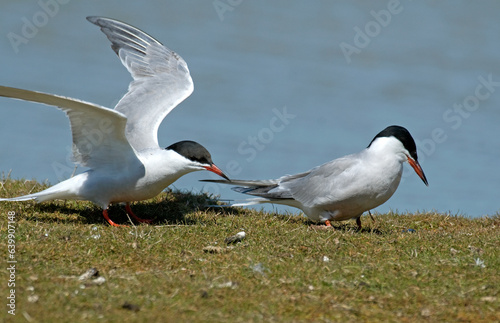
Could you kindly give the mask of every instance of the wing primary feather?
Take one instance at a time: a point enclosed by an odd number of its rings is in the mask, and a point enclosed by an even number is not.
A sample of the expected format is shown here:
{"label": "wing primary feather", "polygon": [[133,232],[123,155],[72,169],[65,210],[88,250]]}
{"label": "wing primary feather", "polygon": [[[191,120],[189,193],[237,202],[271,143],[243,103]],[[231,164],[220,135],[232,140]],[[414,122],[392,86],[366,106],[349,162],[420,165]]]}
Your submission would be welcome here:
{"label": "wing primary feather", "polygon": [[51,94],[9,87],[0,86],[0,96],[45,104],[58,107],[66,113],[69,118],[73,140],[73,158],[75,162],[83,166],[92,168],[105,166],[116,167],[115,161],[125,159],[138,161],[134,151],[125,137],[126,116],[118,111],[110,109],[80,100]]}
{"label": "wing primary feather", "polygon": [[159,148],[157,134],[159,126],[168,113],[192,93],[193,89],[193,83],[186,63],[178,54],[162,45],[159,41],[137,28],[122,22],[108,18],[91,16],[86,19],[98,26],[111,43],[112,48],[131,75],[133,80],[129,85],[128,91],[114,109],[124,114],[127,118],[125,134],[132,147],[137,151]]}

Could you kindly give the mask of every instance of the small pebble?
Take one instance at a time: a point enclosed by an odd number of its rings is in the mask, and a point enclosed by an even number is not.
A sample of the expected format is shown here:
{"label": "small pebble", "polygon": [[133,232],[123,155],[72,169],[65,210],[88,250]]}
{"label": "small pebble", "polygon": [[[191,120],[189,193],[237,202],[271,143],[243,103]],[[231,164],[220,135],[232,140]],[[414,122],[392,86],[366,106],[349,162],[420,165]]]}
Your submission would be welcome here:
{"label": "small pebble", "polygon": [[266,272],[270,272],[271,271],[267,268],[261,263],[256,263],[258,264],[252,265],[251,264],[250,269],[255,273],[257,273],[265,276],[266,274]]}
{"label": "small pebble", "polygon": [[426,317],[430,317],[432,313],[431,313],[430,309],[426,308],[423,308],[421,311],[421,316]]}
{"label": "small pebble", "polygon": [[33,295],[28,296],[27,300],[29,300],[27,301],[31,303],[35,303],[39,300],[39,296],[35,294]]}
{"label": "small pebble", "polygon": [[97,285],[101,285],[105,283],[106,281],[106,279],[102,276],[100,276],[96,278],[91,281],[92,284]]}
{"label": "small pebble", "polygon": [[225,239],[225,243],[228,244],[230,244],[240,242],[246,237],[246,233],[243,231],[241,231],[236,234]]}
{"label": "small pebble", "polygon": [[82,281],[90,279],[92,277],[98,277],[99,275],[99,273],[97,269],[95,268],[89,268],[84,274],[80,275],[78,279]]}
{"label": "small pebble", "polygon": [[210,287],[215,288],[219,288],[223,289],[225,288],[236,289],[238,287],[238,283],[232,281],[228,281],[223,283],[214,284]]}
{"label": "small pebble", "polygon": [[207,246],[203,248],[203,250],[205,253],[209,253],[216,254],[224,252],[224,249],[221,247],[211,246]]}
{"label": "small pebble", "polygon": [[137,312],[141,309],[140,308],[138,305],[130,303],[126,301],[126,302],[123,303],[122,308],[125,309],[132,311]]}

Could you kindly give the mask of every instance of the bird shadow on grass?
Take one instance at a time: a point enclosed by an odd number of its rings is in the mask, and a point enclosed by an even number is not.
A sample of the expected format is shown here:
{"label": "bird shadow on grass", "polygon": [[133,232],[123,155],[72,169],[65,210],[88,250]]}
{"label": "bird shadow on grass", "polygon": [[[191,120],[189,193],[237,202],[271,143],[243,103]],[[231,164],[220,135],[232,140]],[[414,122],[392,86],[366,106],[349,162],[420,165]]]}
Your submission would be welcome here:
{"label": "bird shadow on grass", "polygon": [[[360,230],[357,226],[352,224],[348,221],[340,223],[336,223],[329,227],[322,223],[315,222],[302,215],[296,214],[268,212],[266,215],[271,216],[281,221],[288,223],[293,222],[304,226],[316,231],[335,231],[363,233],[367,233],[379,235],[384,235],[388,233],[380,230],[378,228],[364,227]],[[208,207],[213,211],[217,210],[224,215],[226,214],[234,216],[244,216],[256,212],[242,207],[232,207],[228,206],[224,207],[212,206]]]}
{"label": "bird shadow on grass", "polygon": [[[153,220],[152,225],[194,225],[204,221],[192,215],[207,208],[205,205],[216,203],[211,197],[205,194],[198,194],[169,191],[158,196],[151,200],[131,203],[131,208],[136,215],[141,218]],[[89,202],[73,201],[57,201],[47,203],[35,204],[32,214],[25,217],[28,220],[32,220],[49,223],[102,224],[106,224],[101,208]],[[140,224],[127,216],[124,204],[112,204],[108,210],[109,217],[117,224],[130,225],[131,221],[136,225]]]}
{"label": "bird shadow on grass", "polygon": [[[221,202],[209,195],[167,190],[167,191],[150,200],[132,203],[131,208],[138,217],[153,220],[152,225],[184,225],[215,224],[217,216],[247,216],[255,212],[242,207],[213,207]],[[90,202],[72,201],[59,201],[37,204],[33,208],[26,206],[25,211],[27,220],[50,223],[81,224],[97,224],[108,225],[102,214],[102,209]],[[334,230],[345,232],[367,233],[371,234],[384,235],[388,233],[375,228],[363,227],[360,231],[356,225],[348,222],[334,223],[332,227],[327,227],[323,224],[311,221],[304,217],[297,215],[270,213],[269,215],[285,222],[297,222],[318,232]],[[124,205],[114,204],[108,208],[108,213],[111,220],[118,224],[128,225],[132,224],[139,225],[139,223],[128,217]]]}
{"label": "bird shadow on grass", "polygon": [[326,225],[311,221],[307,221],[307,223],[312,230],[317,231],[334,231],[351,232],[360,233],[367,234],[365,233],[380,235],[385,235],[389,232],[382,231],[378,228],[366,227],[362,227],[360,230],[357,226],[350,223],[332,223],[332,227],[327,227]]}

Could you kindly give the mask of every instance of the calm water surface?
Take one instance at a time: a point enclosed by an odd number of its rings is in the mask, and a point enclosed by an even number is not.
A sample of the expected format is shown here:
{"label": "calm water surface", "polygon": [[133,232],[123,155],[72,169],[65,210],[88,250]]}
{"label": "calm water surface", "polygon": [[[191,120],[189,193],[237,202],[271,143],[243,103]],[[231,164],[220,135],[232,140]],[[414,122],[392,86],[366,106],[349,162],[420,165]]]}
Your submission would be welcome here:
{"label": "calm water surface", "polygon": [[[125,21],[144,30],[181,55],[188,64],[195,83],[195,92],[167,117],[160,130],[159,139],[162,147],[183,139],[197,140],[211,151],[214,161],[232,177],[249,179],[270,178],[304,171],[329,160],[364,149],[376,133],[392,123],[406,126],[417,141],[421,163],[431,186],[426,187],[409,167],[405,167],[404,179],[395,195],[376,211],[436,211],[473,216],[492,215],[498,212],[500,174],[498,170],[500,106],[500,3],[496,1],[376,1],[364,2],[234,1],[227,7],[213,5],[223,1],[120,1],[90,2],[72,1],[46,8],[35,2],[7,2],[0,6],[0,84],[74,97],[112,107],[126,91],[130,77],[99,30],[84,19],[89,15],[102,15]],[[55,183],[69,176],[73,168],[70,158],[71,136],[65,114],[55,108],[0,98],[0,172],[12,172],[11,177],[44,180]],[[226,187],[200,183],[199,179],[215,177],[205,171],[186,176],[172,185],[177,189],[191,191],[207,190],[228,199],[243,198]],[[281,123],[274,121],[279,114],[289,115]],[[283,207],[277,210],[297,211]]]}

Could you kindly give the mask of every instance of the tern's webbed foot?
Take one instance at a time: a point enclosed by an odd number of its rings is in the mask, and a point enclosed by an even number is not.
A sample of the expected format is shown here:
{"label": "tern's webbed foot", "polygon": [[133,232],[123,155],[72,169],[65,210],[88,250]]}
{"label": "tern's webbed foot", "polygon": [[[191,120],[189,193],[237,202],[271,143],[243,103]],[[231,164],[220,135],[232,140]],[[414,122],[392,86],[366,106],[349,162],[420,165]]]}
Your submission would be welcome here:
{"label": "tern's webbed foot", "polygon": [[108,214],[108,210],[106,209],[103,210],[103,215],[104,217],[108,222],[111,226],[118,227],[128,227],[127,225],[123,225],[117,224],[110,219]]}

